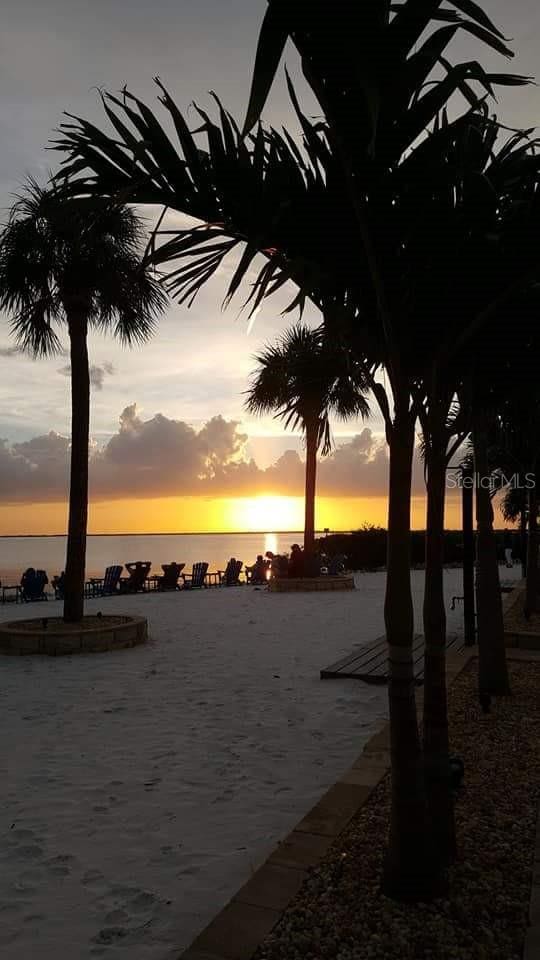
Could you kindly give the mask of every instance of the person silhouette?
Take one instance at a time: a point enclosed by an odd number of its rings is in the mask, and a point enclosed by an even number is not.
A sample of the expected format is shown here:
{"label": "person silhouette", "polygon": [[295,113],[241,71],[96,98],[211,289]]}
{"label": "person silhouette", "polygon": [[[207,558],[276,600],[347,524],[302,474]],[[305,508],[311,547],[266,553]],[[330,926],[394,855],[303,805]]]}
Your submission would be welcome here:
{"label": "person silhouette", "polygon": [[303,576],[304,572],[304,554],[301,548],[298,544],[292,544],[288,568],[289,577],[294,578],[299,578]]}
{"label": "person silhouette", "polygon": [[513,568],[512,547],[512,535],[509,530],[505,529],[503,538],[504,546],[505,564],[507,568]]}

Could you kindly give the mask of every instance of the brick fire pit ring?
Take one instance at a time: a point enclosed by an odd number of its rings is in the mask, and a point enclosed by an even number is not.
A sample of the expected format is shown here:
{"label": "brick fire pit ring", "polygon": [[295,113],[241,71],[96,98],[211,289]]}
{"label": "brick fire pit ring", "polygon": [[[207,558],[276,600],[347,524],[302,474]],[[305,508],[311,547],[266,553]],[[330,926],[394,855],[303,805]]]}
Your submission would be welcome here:
{"label": "brick fire pit ring", "polygon": [[68,624],[58,617],[48,617],[11,621],[0,625],[0,654],[9,655],[42,655],[55,656],[85,653],[98,653],[131,647],[144,643],[148,636],[148,626],[146,618],[126,615],[93,615],[84,617],[81,622]]}

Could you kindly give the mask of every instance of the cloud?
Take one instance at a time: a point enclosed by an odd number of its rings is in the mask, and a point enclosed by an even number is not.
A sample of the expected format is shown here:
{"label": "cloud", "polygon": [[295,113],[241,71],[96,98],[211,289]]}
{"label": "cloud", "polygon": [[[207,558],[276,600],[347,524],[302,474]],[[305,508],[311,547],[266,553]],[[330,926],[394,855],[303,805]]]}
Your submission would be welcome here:
{"label": "cloud", "polygon": [[90,365],[90,384],[96,389],[101,390],[103,387],[103,383],[106,376],[111,376],[115,374],[115,369],[113,364],[107,361],[100,365]]}
{"label": "cloud", "polygon": [[26,442],[9,445],[6,440],[0,440],[0,497],[4,503],[27,502],[51,502],[65,499],[69,474],[69,440],[53,431],[46,435],[37,437]]}
{"label": "cloud", "polygon": [[[91,387],[101,391],[103,388],[103,384],[106,377],[114,375],[116,371],[114,365],[110,362],[106,361],[99,365],[95,364],[90,365],[89,374],[90,372],[90,381]],[[67,377],[71,377],[71,367],[69,364],[57,370],[60,374]]]}
{"label": "cloud", "polygon": [[13,345],[14,346],[3,347],[5,346],[0,347],[0,357],[7,358],[23,354],[23,350],[19,346]]}
{"label": "cloud", "polygon": [[[251,496],[264,493],[302,496],[304,487],[304,461],[297,451],[288,449],[271,465],[262,470],[247,454],[249,437],[240,431],[238,422],[216,415],[197,430],[185,422],[159,414],[144,420],[134,403],[122,410],[117,431],[104,445],[92,444],[90,450],[90,494],[93,501],[132,498],[191,496]],[[68,485],[70,440],[57,433],[51,432],[22,443],[0,442],[0,494],[4,502],[45,502],[66,500]],[[386,443],[367,427],[349,441],[342,443],[318,465],[318,495],[375,497],[386,495],[388,476],[388,458]],[[423,493],[421,465],[417,454],[415,492]]]}

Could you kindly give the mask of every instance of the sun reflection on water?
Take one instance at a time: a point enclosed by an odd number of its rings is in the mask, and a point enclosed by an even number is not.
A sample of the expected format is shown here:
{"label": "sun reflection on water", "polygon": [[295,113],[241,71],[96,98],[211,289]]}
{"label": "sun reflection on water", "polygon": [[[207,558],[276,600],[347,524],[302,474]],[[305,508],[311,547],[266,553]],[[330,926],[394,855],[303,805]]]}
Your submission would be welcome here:
{"label": "sun reflection on water", "polygon": [[275,554],[278,552],[278,539],[276,533],[265,533],[265,539],[264,548],[265,552],[269,551]]}

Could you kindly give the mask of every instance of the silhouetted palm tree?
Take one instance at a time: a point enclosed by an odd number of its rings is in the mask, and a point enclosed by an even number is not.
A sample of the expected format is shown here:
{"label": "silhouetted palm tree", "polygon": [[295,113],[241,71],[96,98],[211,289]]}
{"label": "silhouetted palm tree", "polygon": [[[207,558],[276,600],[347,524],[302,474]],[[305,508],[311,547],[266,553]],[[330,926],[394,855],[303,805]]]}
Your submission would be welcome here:
{"label": "silhouetted palm tree", "polygon": [[[75,191],[128,195],[136,202],[162,204],[190,214],[205,223],[191,232],[179,231],[155,253],[175,264],[174,295],[189,300],[220,265],[221,259],[241,240],[246,246],[230,287],[235,291],[260,251],[265,257],[250,298],[254,307],[290,278],[299,286],[297,305],[309,298],[323,310],[327,328],[351,319],[367,348],[368,367],[386,366],[386,385],[371,383],[383,414],[390,451],[388,566],[385,618],[391,668],[389,690],[392,735],[393,797],[389,855],[385,871],[384,892],[413,899],[435,894],[433,878],[445,856],[429,836],[422,756],[413,691],[413,611],[410,584],[410,497],[415,425],[420,403],[444,411],[439,397],[427,392],[426,370],[451,398],[455,385],[445,377],[449,351],[455,355],[475,330],[487,322],[486,307],[505,290],[505,274],[490,292],[490,273],[476,300],[470,296],[480,276],[464,258],[463,287],[455,290],[465,238],[475,238],[475,216],[489,195],[483,170],[474,170],[449,190],[448,165],[458,135],[476,137],[470,110],[448,123],[445,107],[457,90],[476,108],[480,99],[471,82],[490,92],[497,83],[520,84],[523,78],[486,73],[477,61],[450,65],[445,53],[456,32],[469,32],[504,54],[510,54],[498,31],[478,5],[459,0],[450,3],[440,26],[438,5],[425,0],[404,0],[396,11],[391,3],[336,0],[307,5],[301,0],[270,0],[259,47],[247,129],[257,121],[289,35],[300,53],[305,76],[319,100],[326,122],[311,123],[293,99],[304,136],[304,155],[288,137],[258,128],[252,139],[239,137],[233,119],[222,111],[219,125],[201,111],[207,150],[196,145],[179,110],[164,88],[160,98],[171,118],[183,155],[147,106],[128,94],[123,101],[108,97],[107,112],[116,132],[110,138],[83,119],[64,125],[58,148],[69,153],[66,170],[78,178]],[[425,684],[444,700],[444,617],[431,618]],[[449,438],[439,421],[430,428],[433,440],[440,433],[446,456]],[[464,195],[471,198],[472,221],[457,209]],[[448,780],[442,751],[437,766]],[[441,504],[440,476],[432,485]],[[492,222],[487,237],[497,234],[497,222]],[[442,590],[434,600],[441,610]],[[453,158],[460,167],[459,148]]]}
{"label": "silhouetted palm tree", "polygon": [[519,548],[522,577],[525,578],[527,569],[527,535],[528,513],[528,492],[526,486],[526,480],[525,476],[520,476],[520,486],[508,486],[500,504],[501,513],[505,521],[512,523],[519,522]]}
{"label": "silhouetted palm tree", "polygon": [[257,367],[247,394],[246,409],[251,413],[259,415],[272,413],[293,429],[300,428],[304,434],[306,450],[304,550],[311,555],[314,547],[317,457],[319,450],[324,455],[331,450],[330,414],[342,420],[369,416],[369,406],[365,396],[369,388],[363,371],[344,347],[330,342],[322,326],[313,330],[300,322],[284,333],[275,344],[269,345],[255,357]]}
{"label": "silhouetted palm tree", "polygon": [[69,514],[65,582],[64,620],[77,621],[83,617],[84,584],[88,503],[88,460],[90,391],[87,334],[91,328],[110,332],[125,344],[142,343],[151,335],[157,317],[166,304],[166,297],[159,283],[141,261],[142,224],[132,210],[116,202],[98,200],[67,200],[31,181],[13,207],[9,221],[0,239],[0,305],[8,313],[17,343],[37,357],[55,353],[61,345],[55,327],[65,325],[70,341],[72,425]]}
{"label": "silhouetted palm tree", "polygon": [[[501,507],[505,519],[520,520],[522,562],[526,579],[525,607],[524,612],[527,617],[538,610],[540,595],[538,576],[538,517],[539,505],[538,482],[540,475],[540,396],[537,379],[538,359],[538,346],[536,342],[536,323],[537,309],[531,315],[529,339],[517,370],[518,375],[500,409],[498,423],[497,463],[507,475],[515,474],[519,481],[518,486],[510,486],[502,502]],[[516,340],[513,329],[512,347]],[[506,354],[510,348],[507,343]]]}

